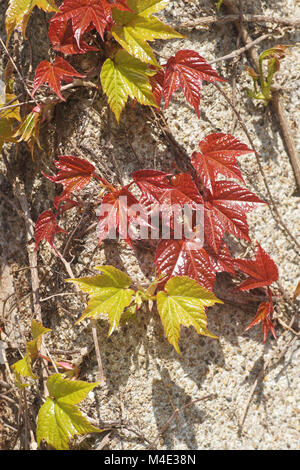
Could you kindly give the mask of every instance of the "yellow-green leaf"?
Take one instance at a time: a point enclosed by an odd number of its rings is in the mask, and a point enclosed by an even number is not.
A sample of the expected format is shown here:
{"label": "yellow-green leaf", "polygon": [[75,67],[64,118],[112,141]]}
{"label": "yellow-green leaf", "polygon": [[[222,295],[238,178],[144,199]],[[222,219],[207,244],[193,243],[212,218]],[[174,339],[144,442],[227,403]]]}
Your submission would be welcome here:
{"label": "yellow-green leaf", "polygon": [[35,142],[41,150],[39,138],[40,122],[41,116],[40,112],[33,111],[27,115],[17,128],[13,136],[14,138],[19,137],[18,142],[25,141],[30,149],[32,157],[33,157],[34,146]]}
{"label": "yellow-green leaf", "polygon": [[104,93],[107,95],[108,102],[118,122],[122,111],[129,97],[136,99],[140,104],[158,107],[152,93],[152,88],[149,82],[149,76],[153,75],[153,70],[150,70],[147,65],[143,63],[139,60],[131,56],[125,50],[120,50],[113,59],[107,59],[103,64],[100,77]]}
{"label": "yellow-green leaf", "polygon": [[23,358],[15,363],[11,366],[16,376],[17,380],[21,383],[20,380],[20,376],[26,377],[30,377],[34,379],[38,379],[38,377],[33,374],[31,367],[31,362],[30,357],[26,354]]}
{"label": "yellow-green leaf", "polygon": [[168,3],[168,0],[128,0],[128,4],[132,10],[138,14],[138,15],[147,17],[165,8]]}
{"label": "yellow-green leaf", "polygon": [[37,442],[39,446],[42,439],[43,439],[54,448],[60,450],[68,450],[69,446],[69,440],[76,435],[80,435],[92,432],[101,432],[102,430],[90,424],[75,405],[82,401],[93,388],[100,383],[89,383],[82,381],[73,381],[66,379],[60,374],[54,374],[48,378],[47,385],[49,396],[46,401],[39,410],[37,422]]}
{"label": "yellow-green leaf", "polygon": [[216,303],[224,303],[216,298],[213,293],[200,286],[196,281],[185,276],[177,276],[170,279],[165,286],[165,291],[162,291],[157,294],[157,305],[159,314],[161,318],[165,333],[169,341],[174,347],[177,352],[180,353],[178,342],[180,334],[180,329],[181,325],[188,327],[193,326],[199,334],[217,338],[207,330],[207,319],[205,311],[205,307],[210,306]]}
{"label": "yellow-green leaf", "polygon": [[24,37],[26,37],[25,33],[27,24],[31,13],[35,6],[36,6],[42,9],[46,12],[54,12],[58,10],[55,4],[54,0],[10,0],[8,8],[6,14],[6,18],[7,44],[13,30],[17,29],[23,33]]}
{"label": "yellow-green leaf", "polygon": [[112,266],[102,266],[96,268],[104,273],[100,275],[75,279],[67,279],[66,281],[75,283],[85,292],[89,294],[89,302],[83,314],[76,323],[80,322],[85,318],[97,318],[104,314],[108,316],[110,324],[109,335],[115,330],[119,323],[124,309],[130,305],[134,292],[133,290],[128,288],[132,282],[129,276],[116,268]]}
{"label": "yellow-green leaf", "polygon": [[37,357],[41,346],[42,340],[42,336],[46,333],[51,331],[51,329],[46,328],[39,322],[35,320],[32,320],[31,328],[32,332],[33,340],[28,342],[27,341],[26,348],[27,354],[30,358],[31,360]]}
{"label": "yellow-green leaf", "polygon": [[5,142],[10,142],[14,140],[12,137],[14,130],[13,132],[12,125],[12,121],[5,118],[0,117],[0,152],[2,148],[2,147]]}
{"label": "yellow-green leaf", "polygon": [[7,92],[6,96],[5,103],[0,103],[0,116],[1,118],[10,119],[15,119],[19,121],[21,121],[20,113],[20,109],[18,106],[11,108],[1,110],[1,108],[7,106],[7,103],[13,102],[10,104],[14,105],[18,105],[20,103],[19,102],[14,94],[8,94]]}
{"label": "yellow-green leaf", "polygon": [[147,42],[157,39],[184,38],[181,34],[176,32],[173,28],[160,22],[157,18],[150,16],[154,13],[162,9],[167,3],[154,1],[128,0],[128,6],[134,13],[113,9],[113,18],[116,24],[112,28],[112,35],[128,53],[144,62],[157,66],[159,65],[155,58],[153,51]]}

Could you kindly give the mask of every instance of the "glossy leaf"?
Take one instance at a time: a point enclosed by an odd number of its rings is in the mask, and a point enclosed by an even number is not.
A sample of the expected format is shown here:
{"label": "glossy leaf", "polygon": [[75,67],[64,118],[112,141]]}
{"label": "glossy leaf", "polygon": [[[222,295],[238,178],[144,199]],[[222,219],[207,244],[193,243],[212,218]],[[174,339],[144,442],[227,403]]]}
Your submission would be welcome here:
{"label": "glossy leaf", "polygon": [[258,243],[254,252],[255,256],[255,260],[239,259],[234,260],[235,267],[249,276],[238,288],[241,291],[245,291],[256,288],[261,287],[265,287],[270,285],[274,282],[278,280],[278,270],[276,265],[272,259],[263,249]]}
{"label": "glossy leaf", "polygon": [[255,152],[246,145],[230,134],[219,133],[215,133],[209,135],[199,143],[200,152],[195,152],[192,154],[191,161],[193,165],[200,177],[205,187],[212,191],[214,183],[217,177],[221,174],[228,178],[234,178],[244,183],[244,181],[239,167],[236,158],[246,153]]}
{"label": "glossy leaf", "polygon": [[213,305],[216,303],[224,303],[216,298],[213,293],[203,288],[196,281],[185,276],[176,276],[169,280],[165,286],[165,290],[157,293],[157,308],[162,321],[165,333],[169,341],[174,347],[177,352],[180,353],[178,344],[181,324],[187,327],[193,326],[199,334],[217,338],[207,330],[207,319],[205,311],[205,307]]}
{"label": "glossy leaf", "polygon": [[203,80],[210,82],[215,81],[224,81],[210,65],[196,52],[192,50],[179,50],[175,56],[170,57],[165,67],[165,71],[163,87],[163,92],[165,100],[165,108],[167,108],[174,92],[181,88],[188,102],[195,110],[199,118],[199,107],[201,95],[202,83]]}
{"label": "glossy leaf", "polygon": [[165,275],[164,282],[175,276],[187,276],[193,279],[208,290],[212,290],[216,277],[216,270],[213,266],[209,255],[204,248],[198,247],[199,243],[192,240],[161,240],[158,245],[155,258],[155,262],[157,269],[157,275]]}
{"label": "glossy leaf", "polygon": [[91,25],[97,30],[103,41],[105,29],[111,20],[110,12],[105,9],[101,0],[65,0],[60,7],[58,13],[52,18],[52,22],[56,22],[58,21],[66,23],[71,19],[73,32],[78,48],[80,49],[81,36],[86,32]]}
{"label": "glossy leaf", "polygon": [[247,327],[245,331],[256,325],[260,323],[262,324],[263,338],[263,344],[266,341],[269,330],[271,330],[274,338],[277,339],[277,338],[274,326],[271,320],[274,308],[272,300],[264,302],[261,302],[258,308],[257,313],[255,317]]}
{"label": "glossy leaf", "polygon": [[101,429],[92,426],[75,405],[82,401],[90,391],[100,383],[89,383],[81,381],[73,381],[66,379],[60,374],[54,374],[47,379],[47,386],[49,395],[39,411],[37,421],[37,428],[36,432],[38,446],[44,440],[53,447],[58,450],[69,450],[69,440],[75,436],[93,432],[101,432]]}
{"label": "glossy leaf", "polygon": [[68,233],[58,225],[54,213],[50,210],[45,210],[38,218],[35,227],[35,249],[37,250],[39,244],[44,238],[48,242],[58,255],[58,252],[54,244],[54,238],[55,234],[62,232],[66,234]]}
{"label": "glossy leaf", "polygon": [[149,82],[149,76],[153,74],[146,64],[131,56],[125,50],[119,50],[113,59],[108,58],[103,64],[100,77],[103,90],[107,96],[108,102],[118,122],[122,111],[129,97],[136,100],[143,105],[157,106],[153,96],[151,86]]}
{"label": "glossy leaf", "polygon": [[238,238],[241,238],[250,241],[249,232],[246,215],[250,211],[255,208],[257,204],[264,203],[264,201],[260,200],[255,194],[244,188],[234,183],[227,181],[217,181],[214,185],[213,194],[206,190],[204,197],[205,201],[204,222],[206,243],[217,253],[222,242],[225,231],[230,233]]}
{"label": "glossy leaf", "polygon": [[151,41],[155,39],[159,39],[182,38],[183,36],[151,15],[165,6],[165,2],[146,0],[147,1],[135,0],[128,0],[127,3],[132,12],[124,12],[114,9],[113,12],[113,17],[115,24],[112,28],[111,32],[116,41],[130,54],[136,58],[144,62],[159,66],[156,60],[153,52],[147,41]]}
{"label": "glossy leaf", "polygon": [[81,54],[85,53],[89,51],[97,51],[97,48],[89,45],[80,38],[79,46],[74,36],[71,21],[66,22],[58,20],[56,21],[51,21],[48,32],[50,41],[51,41],[53,49],[62,53],[65,55],[74,54]]}
{"label": "glossy leaf", "polygon": [[[59,171],[56,176],[48,175],[44,173],[42,174],[51,181],[63,185],[63,193],[55,198],[55,207],[58,208],[59,203],[63,200],[67,200],[72,192],[77,191],[85,187],[90,181],[95,171],[95,167],[85,159],[70,155],[65,155],[63,156],[59,156],[57,160],[54,161],[55,166]],[[73,205],[77,205],[76,204],[73,200]]]}
{"label": "glossy leaf", "polygon": [[128,288],[132,282],[129,276],[112,266],[100,266],[95,269],[102,271],[101,275],[86,277],[75,279],[68,279],[65,281],[76,283],[82,291],[89,294],[89,302],[83,314],[76,323],[81,321],[86,318],[98,318],[103,315],[107,315],[110,323],[109,335],[116,329],[120,321],[121,316],[125,309],[131,303],[134,291]]}
{"label": "glossy leaf", "polygon": [[42,61],[38,66],[35,73],[33,90],[32,95],[33,96],[39,87],[45,83],[48,83],[49,87],[54,91],[61,100],[65,101],[65,100],[61,93],[61,82],[69,77],[76,77],[83,78],[84,76],[76,71],[68,62],[61,57],[56,57],[54,63],[52,64],[46,60]]}
{"label": "glossy leaf", "polygon": [[14,29],[17,29],[22,32],[24,37],[26,37],[25,33],[27,24],[32,11],[34,8],[36,6],[42,9],[46,12],[53,12],[58,10],[53,0],[9,0],[9,5],[6,13],[6,17],[5,22],[7,34],[7,44]]}

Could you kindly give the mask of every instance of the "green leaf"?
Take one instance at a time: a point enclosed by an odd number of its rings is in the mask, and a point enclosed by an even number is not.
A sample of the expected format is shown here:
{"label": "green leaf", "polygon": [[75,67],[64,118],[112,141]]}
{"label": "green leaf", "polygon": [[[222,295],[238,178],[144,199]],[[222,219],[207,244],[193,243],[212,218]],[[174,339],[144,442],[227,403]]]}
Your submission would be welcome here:
{"label": "green leaf", "polygon": [[25,33],[27,24],[31,13],[35,6],[36,6],[42,9],[46,12],[54,12],[58,10],[53,0],[10,0],[8,8],[6,14],[6,18],[7,44],[13,30],[17,29],[23,33],[24,37],[26,37]]}
{"label": "green leaf", "polygon": [[155,13],[164,9],[168,3],[168,0],[128,0],[128,6],[130,3],[130,8],[139,15],[141,16],[148,17]]}
{"label": "green leaf", "polygon": [[216,303],[224,303],[216,298],[213,293],[200,286],[196,281],[185,276],[177,276],[170,279],[165,286],[165,292],[162,291],[157,294],[157,305],[158,309],[166,335],[169,341],[174,347],[176,351],[180,354],[178,343],[181,325],[188,327],[193,326],[199,334],[217,338],[207,330],[207,319],[205,311],[205,307],[210,306]]}
{"label": "green leaf", "polygon": [[15,374],[17,381],[18,382],[23,385],[29,385],[27,384],[23,384],[20,380],[20,376],[26,377],[30,377],[36,380],[38,377],[33,374],[31,367],[31,360],[27,353],[23,358],[15,363],[11,366]]}
{"label": "green leaf", "polygon": [[89,300],[88,305],[83,314],[76,323],[77,324],[85,318],[97,318],[103,314],[107,314],[109,319],[110,324],[109,335],[115,330],[119,323],[124,309],[130,305],[134,292],[133,290],[128,288],[132,282],[129,276],[116,268],[112,266],[101,266],[96,268],[104,273],[97,276],[86,277],[75,279],[67,279],[66,282],[74,282],[79,286],[81,290],[89,294]]}
{"label": "green leaf", "polygon": [[76,435],[80,435],[92,432],[101,432],[102,430],[91,425],[78,409],[75,405],[82,401],[93,388],[100,383],[87,383],[83,381],[73,381],[66,379],[60,374],[54,374],[48,378],[47,387],[50,395],[40,409],[38,414],[37,423],[37,442],[39,446],[42,439],[55,448],[59,450],[68,450],[69,446],[69,439]]}
{"label": "green leaf", "polygon": [[34,379],[38,379],[38,377],[33,374],[31,367],[31,360],[35,359],[38,355],[41,345],[42,339],[42,335],[46,333],[51,331],[51,329],[46,328],[39,322],[35,320],[32,320],[31,328],[32,332],[33,340],[26,343],[26,354],[24,358],[15,363],[11,366],[14,372],[16,381],[18,386],[21,387],[27,386],[30,384],[23,384],[21,381],[21,376],[26,377],[30,377]]}
{"label": "green leaf", "polygon": [[41,113],[33,111],[28,114],[20,124],[15,131],[13,135],[14,138],[19,137],[18,142],[25,141],[30,149],[32,157],[33,157],[34,146],[35,142],[41,150],[41,147],[39,139],[40,121],[41,117]]}
{"label": "green leaf", "polygon": [[112,28],[112,35],[128,53],[144,62],[157,66],[159,65],[155,58],[153,51],[146,40],[178,38],[184,38],[172,28],[164,24],[151,15],[165,7],[166,3],[154,0],[152,1],[148,0],[144,1],[138,0],[128,0],[127,4],[134,13],[123,11],[116,9],[113,10],[113,18],[116,24]]}
{"label": "green leaf", "polygon": [[104,93],[107,95],[109,105],[114,113],[117,120],[119,122],[120,115],[129,97],[136,99],[140,104],[158,107],[152,93],[152,88],[149,82],[148,76],[153,75],[153,70],[150,70],[147,65],[131,56],[125,50],[119,50],[113,60],[109,58],[103,64],[100,77]]}
{"label": "green leaf", "polygon": [[41,346],[42,340],[42,336],[46,333],[52,331],[51,329],[46,328],[39,322],[35,320],[32,320],[31,328],[32,332],[33,340],[26,343],[26,350],[27,354],[31,360],[36,358],[38,355]]}

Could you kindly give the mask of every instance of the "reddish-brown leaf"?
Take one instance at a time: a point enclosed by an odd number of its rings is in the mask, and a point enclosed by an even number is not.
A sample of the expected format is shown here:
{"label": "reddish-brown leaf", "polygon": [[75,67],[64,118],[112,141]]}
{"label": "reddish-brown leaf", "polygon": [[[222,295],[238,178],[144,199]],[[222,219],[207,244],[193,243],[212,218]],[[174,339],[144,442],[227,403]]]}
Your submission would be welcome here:
{"label": "reddish-brown leaf", "polygon": [[52,44],[53,49],[62,53],[65,55],[76,54],[81,54],[85,53],[89,51],[97,51],[98,49],[89,45],[81,39],[79,48],[75,39],[72,28],[71,20],[67,22],[58,20],[51,22],[48,30],[49,38]]}
{"label": "reddish-brown leaf", "polygon": [[272,259],[263,249],[258,243],[254,251],[255,256],[255,260],[239,259],[235,259],[234,262],[235,267],[249,276],[237,289],[241,291],[244,291],[260,287],[265,287],[270,285],[278,279],[278,271],[277,267],[275,263]]}
{"label": "reddish-brown leaf", "polygon": [[227,272],[231,274],[235,274],[234,263],[234,259],[233,259],[229,250],[225,242],[222,244],[217,255],[209,246],[205,245],[204,247],[210,257],[213,268],[216,272]]}
{"label": "reddish-brown leaf", "polygon": [[165,73],[163,69],[159,69],[155,75],[149,77],[149,81],[152,87],[152,92],[155,100],[158,106],[160,107],[162,97],[163,93],[163,87],[165,75]]}
{"label": "reddish-brown leaf", "polygon": [[264,203],[264,201],[260,200],[255,194],[244,188],[234,183],[227,181],[217,181],[214,185],[213,192],[206,190],[204,193],[205,206],[204,217],[205,239],[207,244],[217,253],[218,253],[225,231],[232,234],[237,237],[250,241],[246,214],[253,209],[260,203]]}
{"label": "reddish-brown leaf", "polygon": [[99,238],[99,245],[105,239],[109,237],[114,238],[117,234],[128,243],[132,247],[132,224],[149,226],[146,213],[138,213],[139,206],[139,202],[128,189],[128,185],[118,190],[114,190],[107,194],[103,199],[100,208],[100,215],[97,229]]}
{"label": "reddish-brown leaf", "polygon": [[61,82],[69,77],[76,77],[83,78],[85,75],[80,74],[65,60],[61,57],[56,57],[55,62],[52,64],[45,60],[40,63],[36,70],[34,81],[34,85],[32,95],[33,96],[38,88],[44,83],[48,83],[49,87],[58,95],[61,100],[65,101],[60,91],[61,87]]}
{"label": "reddish-brown leaf", "polygon": [[62,232],[66,234],[68,233],[58,225],[54,213],[50,210],[45,210],[38,218],[35,227],[35,249],[37,250],[39,244],[44,238],[58,254],[57,250],[54,244],[54,238],[55,234]]}
{"label": "reddish-brown leaf", "polygon": [[256,315],[250,324],[246,327],[245,331],[258,324],[262,322],[263,340],[263,344],[266,341],[269,330],[271,330],[274,338],[277,339],[277,338],[274,326],[271,320],[274,308],[272,300],[270,300],[265,302],[261,302],[258,308]]}
{"label": "reddish-brown leaf", "polygon": [[165,100],[165,109],[169,104],[170,100],[174,92],[181,87],[189,104],[193,106],[199,118],[199,107],[201,95],[202,81],[204,80],[209,82],[216,81],[224,81],[210,65],[196,52],[192,50],[181,50],[176,53],[176,55],[170,58],[165,66],[165,74],[163,86],[163,92]]}
{"label": "reddish-brown leaf", "polygon": [[68,198],[71,193],[77,190],[81,189],[88,184],[95,171],[95,167],[90,163],[86,160],[73,156],[67,155],[69,156],[59,156],[57,161],[54,161],[56,168],[60,170],[56,176],[47,175],[42,172],[44,176],[54,183],[62,184],[64,189],[62,194],[56,198],[56,205],[58,205],[61,200]]}
{"label": "reddish-brown leaf", "polygon": [[169,182],[168,178],[169,174],[160,171],[152,170],[140,170],[133,173],[133,177],[134,181],[142,192],[142,196],[140,202],[145,204],[147,203],[158,204],[165,207],[177,204],[181,206],[188,204],[195,208],[200,204],[203,204],[203,199],[190,174],[180,174],[173,176]]}
{"label": "reddish-brown leaf", "polygon": [[51,20],[55,22],[60,21],[67,23],[70,19],[72,21],[72,25],[74,36],[78,47],[80,50],[80,42],[82,35],[86,32],[90,25],[91,25],[98,31],[103,41],[106,28],[111,21],[111,8],[105,8],[101,0],[65,0],[59,9],[59,12]]}
{"label": "reddish-brown leaf", "polygon": [[254,151],[230,134],[219,133],[215,133],[207,136],[206,138],[199,142],[200,152],[194,152],[192,155],[191,160],[194,167],[198,173],[205,187],[211,190],[218,175],[221,174],[228,178],[234,178],[239,180],[244,183],[244,181],[239,167],[236,158],[242,155]]}
{"label": "reddish-brown leaf", "polygon": [[163,282],[164,283],[173,276],[186,276],[190,277],[207,289],[212,290],[216,277],[216,271],[214,268],[209,255],[205,249],[199,247],[197,241],[191,240],[161,240],[158,245],[155,258],[155,262],[157,269],[157,276],[164,275]]}

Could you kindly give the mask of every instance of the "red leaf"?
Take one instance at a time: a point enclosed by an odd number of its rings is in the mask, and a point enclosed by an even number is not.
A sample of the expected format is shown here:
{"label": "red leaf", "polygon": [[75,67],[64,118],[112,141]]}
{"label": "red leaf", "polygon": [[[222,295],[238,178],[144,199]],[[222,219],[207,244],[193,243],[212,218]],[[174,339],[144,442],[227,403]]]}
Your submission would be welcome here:
{"label": "red leaf", "polygon": [[62,194],[56,198],[56,204],[58,204],[60,200],[65,199],[69,196],[71,192],[81,189],[88,184],[95,171],[95,167],[86,160],[73,156],[59,156],[57,161],[54,161],[55,166],[60,170],[56,176],[47,175],[42,172],[44,176],[54,183],[62,184],[64,189]]}
{"label": "red leaf", "polygon": [[50,41],[51,41],[53,49],[62,53],[65,55],[74,54],[82,54],[89,51],[97,51],[98,49],[94,47],[90,46],[85,42],[81,40],[79,48],[74,36],[71,21],[66,22],[58,20],[56,21],[51,21],[48,32]]}
{"label": "red leaf", "polygon": [[102,0],[103,7],[109,10],[111,10],[114,8],[116,8],[122,11],[126,11],[133,12],[127,5],[127,4],[126,0]]}
{"label": "red leaf", "polygon": [[58,254],[57,250],[54,244],[54,238],[55,234],[62,232],[66,234],[68,233],[58,225],[55,216],[51,210],[45,210],[38,218],[35,227],[35,249],[37,250],[39,244],[44,238]]}
{"label": "red leaf", "polygon": [[234,260],[234,264],[236,268],[245,273],[249,275],[249,278],[244,281],[237,289],[241,291],[244,291],[256,288],[261,287],[269,286],[278,279],[278,270],[276,265],[269,255],[265,252],[259,244],[255,247],[255,260],[239,259]]}
{"label": "red leaf", "polygon": [[152,87],[152,92],[155,100],[158,106],[160,107],[163,91],[163,87],[165,75],[165,73],[163,69],[159,69],[155,75],[149,77],[149,81]]}
{"label": "red leaf", "polygon": [[218,181],[214,183],[213,193],[207,190],[204,193],[205,204],[204,219],[204,223],[206,243],[217,253],[218,253],[225,231],[230,233],[237,237],[250,241],[246,213],[254,209],[257,204],[265,202],[258,198],[255,194],[244,188],[234,183],[226,181]]}
{"label": "red leaf", "polygon": [[[116,235],[118,234],[132,247],[130,228],[130,224],[135,223],[142,225],[150,226],[148,222],[146,213],[138,215],[134,209],[139,209],[139,202],[128,189],[128,185],[118,190],[114,190],[106,195],[103,199],[100,208],[100,213],[98,226],[99,242],[99,246],[105,238],[111,236],[110,233],[114,229]],[[135,204],[135,208],[131,207]]]}
{"label": "red leaf", "polygon": [[79,203],[67,197],[63,197],[63,199],[61,195],[55,197],[53,203],[54,207],[58,210],[58,214],[60,215],[64,212],[70,209],[79,205]]}
{"label": "red leaf", "polygon": [[59,12],[53,17],[51,21],[62,21],[66,23],[70,20],[72,20],[72,26],[76,42],[79,49],[80,49],[80,41],[81,37],[87,30],[91,24],[98,32],[104,41],[104,33],[108,24],[111,22],[111,8],[107,9],[100,0],[65,0],[59,9]]}
{"label": "red leaf", "polygon": [[217,254],[208,246],[204,246],[205,250],[206,250],[210,257],[211,261],[213,267],[216,272],[227,272],[233,274],[235,274],[234,263],[234,259],[233,259],[229,250],[225,242],[223,244],[220,248],[218,254]]}
{"label": "red leaf", "polygon": [[142,193],[141,203],[157,203],[165,207],[175,204],[182,206],[189,203],[192,207],[196,208],[198,204],[203,204],[203,199],[190,174],[179,174],[172,177],[170,183],[168,179],[169,174],[160,171],[152,170],[140,170],[133,173],[133,178]]}
{"label": "red leaf", "polygon": [[83,78],[85,75],[80,74],[65,60],[61,57],[56,57],[55,62],[52,64],[46,60],[41,62],[37,68],[34,79],[34,86],[33,90],[32,95],[33,96],[38,88],[43,84],[47,82],[49,86],[59,97],[61,99],[65,101],[60,91],[61,87],[61,81],[66,79],[68,77],[76,77]]}
{"label": "red leaf", "polygon": [[256,315],[250,324],[246,327],[245,331],[249,330],[252,327],[262,322],[263,340],[263,344],[266,341],[269,330],[271,330],[274,338],[277,339],[277,338],[274,326],[271,320],[274,308],[272,300],[264,302],[261,302],[258,308]]}
{"label": "red leaf", "polygon": [[216,277],[216,270],[213,265],[211,258],[204,248],[198,248],[198,243],[192,240],[161,240],[158,245],[155,258],[155,262],[158,276],[162,274],[166,276],[163,280],[164,283],[173,276],[189,276],[207,289],[212,290]]}
{"label": "red leaf", "polygon": [[189,104],[193,106],[199,118],[199,107],[201,95],[202,81],[224,81],[210,65],[197,52],[190,50],[181,50],[176,53],[176,55],[170,58],[165,66],[166,67],[163,87],[163,91],[165,99],[165,109],[168,106],[172,95],[176,91],[181,87]]}
{"label": "red leaf", "polygon": [[228,178],[234,178],[239,180],[244,183],[240,169],[237,163],[236,157],[254,151],[230,134],[218,133],[208,135],[204,140],[199,142],[199,145],[201,153],[195,151],[192,155],[191,160],[194,167],[198,173],[205,187],[211,190],[217,176],[221,174]]}

